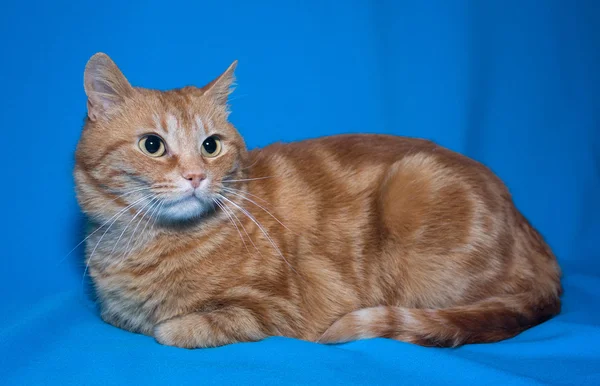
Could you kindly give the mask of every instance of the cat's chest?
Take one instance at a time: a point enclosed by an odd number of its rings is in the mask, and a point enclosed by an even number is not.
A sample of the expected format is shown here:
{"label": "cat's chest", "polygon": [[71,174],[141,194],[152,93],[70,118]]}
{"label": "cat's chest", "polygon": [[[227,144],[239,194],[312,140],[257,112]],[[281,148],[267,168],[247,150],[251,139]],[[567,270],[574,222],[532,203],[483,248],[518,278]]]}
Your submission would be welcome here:
{"label": "cat's chest", "polygon": [[[246,288],[249,284],[267,280],[264,272],[270,272],[270,276],[278,277],[276,268],[282,265],[281,261],[269,257],[268,250],[261,254],[248,255],[246,249],[241,245],[226,242],[235,230],[216,230],[206,236],[158,238],[144,248],[128,255],[127,260],[112,259],[109,250],[107,255],[98,254],[98,259],[94,259],[90,265],[90,272],[101,301],[101,309],[103,318],[110,323],[129,330],[150,334],[155,324],[174,316],[197,311],[212,301],[231,297],[237,287]],[[257,240],[255,245],[260,249],[260,244]]]}
{"label": "cat's chest", "polygon": [[149,269],[141,272],[123,269],[118,271],[108,271],[92,270],[91,274],[94,279],[101,303],[101,312],[104,320],[119,327],[132,331],[151,334],[154,325],[161,321],[177,315],[190,312],[208,299],[216,291],[210,286],[205,284],[196,276],[185,270],[178,270],[174,272],[161,272],[155,269]]}

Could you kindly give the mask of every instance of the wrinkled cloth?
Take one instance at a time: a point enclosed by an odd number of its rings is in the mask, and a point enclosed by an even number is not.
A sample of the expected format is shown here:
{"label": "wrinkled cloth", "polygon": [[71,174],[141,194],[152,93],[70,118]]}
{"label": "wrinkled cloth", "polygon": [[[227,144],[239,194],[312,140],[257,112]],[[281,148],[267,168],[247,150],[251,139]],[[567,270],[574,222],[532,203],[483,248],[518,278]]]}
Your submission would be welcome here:
{"label": "wrinkled cloth", "polygon": [[[1,5],[2,73],[2,197],[0,295],[0,384],[18,385],[199,384],[466,384],[489,385],[551,384],[600,385],[600,146],[600,1],[359,1],[253,2],[226,0],[222,1],[66,2],[13,2]],[[346,132],[377,132],[426,138],[485,163],[506,182],[519,209],[541,232],[556,253],[564,272],[563,311],[559,316],[512,339],[492,344],[469,345],[455,349],[426,348],[382,338],[328,346],[279,337],[211,349],[188,350],[162,346],[149,337],[123,331],[102,322],[81,278],[84,271],[81,247],[69,252],[83,237],[84,222],[76,203],[72,180],[73,156],[87,105],[82,83],[85,61],[98,50],[110,54],[133,85],[160,89],[205,84],[225,70],[234,59],[239,59],[237,88],[231,97],[232,119],[252,149],[276,141],[288,141]]]}

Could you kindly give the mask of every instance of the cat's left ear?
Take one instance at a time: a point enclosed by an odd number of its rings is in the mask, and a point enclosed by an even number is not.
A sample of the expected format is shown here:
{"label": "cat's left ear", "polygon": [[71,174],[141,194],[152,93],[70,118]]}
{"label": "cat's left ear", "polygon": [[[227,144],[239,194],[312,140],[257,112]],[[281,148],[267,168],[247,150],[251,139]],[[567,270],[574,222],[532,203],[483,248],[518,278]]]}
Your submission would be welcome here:
{"label": "cat's left ear", "polygon": [[227,104],[228,97],[233,90],[235,80],[235,76],[234,72],[237,65],[237,60],[231,64],[227,70],[218,77],[202,88],[204,95],[211,96],[218,104],[223,105]]}

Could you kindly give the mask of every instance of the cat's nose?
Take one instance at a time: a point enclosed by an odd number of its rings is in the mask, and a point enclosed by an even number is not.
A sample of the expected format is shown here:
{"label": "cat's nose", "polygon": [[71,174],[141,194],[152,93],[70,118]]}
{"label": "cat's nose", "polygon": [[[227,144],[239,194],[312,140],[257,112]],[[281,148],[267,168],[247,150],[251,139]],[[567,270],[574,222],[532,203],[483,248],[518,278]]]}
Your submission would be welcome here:
{"label": "cat's nose", "polygon": [[193,188],[198,188],[203,180],[206,179],[206,175],[204,173],[200,172],[195,172],[187,171],[189,172],[185,172],[181,175],[187,180],[190,181],[191,184]]}

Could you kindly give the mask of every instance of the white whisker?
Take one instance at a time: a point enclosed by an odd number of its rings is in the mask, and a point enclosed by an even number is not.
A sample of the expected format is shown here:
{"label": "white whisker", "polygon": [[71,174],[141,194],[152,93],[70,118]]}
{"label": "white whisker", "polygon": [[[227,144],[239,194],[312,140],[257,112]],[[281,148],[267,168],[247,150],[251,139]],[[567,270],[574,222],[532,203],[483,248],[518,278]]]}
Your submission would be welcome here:
{"label": "white whisker", "polygon": [[[146,207],[140,209],[140,212],[144,211],[144,213],[141,217],[133,231],[125,248],[125,253],[122,259],[121,258],[122,261],[126,259],[133,249],[133,246],[130,250],[129,247],[131,243],[131,242],[135,237],[138,228],[146,216],[150,211],[153,207],[159,203],[159,200],[156,197],[152,198],[150,202],[151,204],[148,208],[148,210],[145,210]],[[148,222],[150,221],[149,219]]]}
{"label": "white whisker", "polygon": [[[146,186],[144,187],[140,187],[124,193],[122,194],[118,194],[116,198],[109,200],[102,206],[98,209],[102,209],[104,208],[109,204],[124,197],[134,193],[146,190],[148,190],[152,189],[152,187]],[[108,192],[111,194],[116,194],[113,192]]]}
{"label": "white whisker", "polygon": [[233,224],[237,231],[248,253],[249,255],[250,253],[244,238],[237,224],[236,224],[231,216],[224,206],[218,200],[213,198],[213,202],[223,210],[223,211],[227,216],[230,222]]}
{"label": "white whisker", "polygon": [[239,193],[249,195],[247,196],[251,196],[259,200],[272,207],[273,205],[267,201],[260,197],[249,192],[238,189],[227,187],[223,187],[224,190],[226,190]]}
{"label": "white whisker", "polygon": [[142,213],[145,208],[153,202],[153,200],[151,200],[146,204],[138,211],[136,213],[123,230],[114,245],[113,244],[113,249],[111,250],[110,255],[113,255],[117,246],[121,239],[124,234],[133,221],[135,220],[140,213]]}
{"label": "white whisker", "polygon": [[[117,197],[113,199],[108,201],[101,207],[98,209],[100,210],[104,208],[109,204],[128,195],[142,191],[150,190],[154,190],[164,188],[172,188],[172,185],[168,184],[157,184],[151,186],[141,187],[117,196]],[[116,194],[111,192],[110,192],[112,194]]]}
{"label": "white whisker", "polygon": [[[88,235],[81,241],[68,253],[57,263],[59,264],[61,263],[72,253],[82,244],[88,239],[102,228],[107,224],[120,213],[118,212],[114,215],[105,222],[95,230]],[[149,188],[139,188],[141,189],[136,189],[132,191],[130,191],[121,195],[105,204],[102,208],[106,206],[109,203],[119,199],[127,195],[147,189],[151,189]]]}
{"label": "white whisker", "polygon": [[151,226],[150,225],[150,229],[151,231],[154,227],[158,219],[158,218],[157,214],[159,213],[161,209],[164,205],[166,201],[163,200],[159,206],[158,206],[153,215],[154,216],[154,220]]}
{"label": "white whisker", "polygon": [[293,231],[289,228],[270,212],[262,206],[258,204],[252,200],[247,197],[246,197],[241,194],[237,193],[232,189],[226,188],[224,187],[223,189],[227,190],[229,193],[239,197],[244,200],[248,201],[257,206],[261,209],[263,210],[276,221],[282,226],[289,231],[295,234],[294,231]]}
{"label": "white whisker", "polygon": [[[154,225],[154,223],[156,220],[156,214],[158,213],[159,207],[161,207],[164,202],[159,197],[157,200],[156,206],[155,206],[153,211],[149,217],[150,217],[146,223],[146,224],[142,230],[141,234],[144,235],[145,232],[151,221]],[[152,221],[152,219],[154,216],[154,221]],[[151,208],[150,208],[149,211],[153,209]]]}
{"label": "white whisker", "polygon": [[230,194],[232,194],[252,203],[267,213],[281,225],[289,231],[293,233],[295,233],[290,229],[284,224],[281,221],[265,208],[259,204],[241,194],[237,193],[230,189],[226,188],[223,189],[227,190]]}
{"label": "white whisker", "polygon": [[249,169],[258,163],[259,159],[258,155],[257,158],[251,165],[250,165],[240,169],[241,170],[245,170]]}
{"label": "white whisker", "polygon": [[245,209],[234,202],[230,200],[224,196],[219,194],[220,197],[236,207],[252,221],[254,222],[256,226],[260,229],[263,234],[264,235],[291,270],[297,273],[293,267],[287,260],[282,253],[279,248],[273,240],[268,233],[256,219]]}
{"label": "white whisker", "polygon": [[248,238],[250,242],[253,246],[256,251],[262,256],[261,252],[255,244],[250,236],[247,231],[244,225],[232,209],[229,208],[225,202],[222,202],[223,205],[225,209],[227,209],[239,224]]}
{"label": "white whisker", "polygon": [[[262,256],[262,254],[258,247],[257,247],[248,233],[245,227],[242,222],[237,216],[233,210],[233,209],[228,208],[228,209],[238,222],[242,228],[244,232],[250,241],[254,248],[258,253],[258,254]],[[226,203],[223,203],[223,205],[225,205],[227,207]]]}
{"label": "white whisker", "polygon": [[223,183],[228,182],[241,182],[259,180],[273,178],[276,176],[269,176],[267,177],[249,178],[245,179],[229,180],[224,180],[220,181]]}
{"label": "white whisker", "polygon": [[[88,235],[82,240],[61,259],[57,264],[60,264],[67,258],[80,246],[93,235],[110,222],[114,218],[120,213],[118,212],[110,218],[100,226]],[[160,184],[148,187],[143,187],[129,191],[119,195],[115,198],[107,202],[99,208],[99,210],[103,209],[109,204],[128,195],[138,192],[151,189],[165,187],[169,186],[165,184]]]}
{"label": "white whisker", "polygon": [[236,95],[230,98],[228,98],[228,103],[230,103],[234,101],[242,98],[248,96],[248,94],[238,94],[240,95]]}
{"label": "white whisker", "polygon": [[151,195],[147,195],[135,201],[126,207],[122,209],[117,213],[116,217],[113,221],[108,227],[102,235],[92,251],[92,252],[86,262],[86,264],[82,279],[81,285],[82,287],[86,276],[90,261],[91,261],[96,250],[99,245],[107,233],[117,220],[123,214],[129,209],[139,202],[152,196]]}

